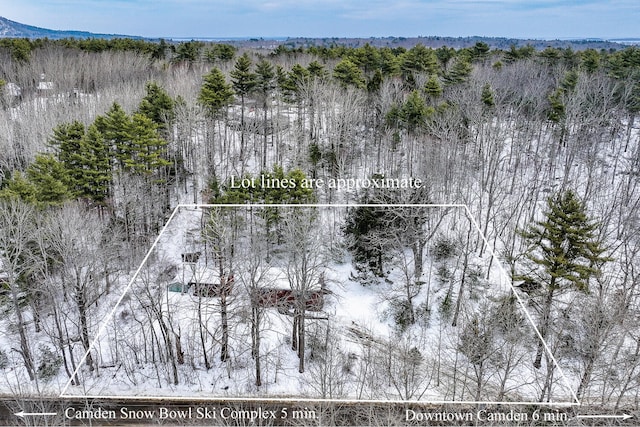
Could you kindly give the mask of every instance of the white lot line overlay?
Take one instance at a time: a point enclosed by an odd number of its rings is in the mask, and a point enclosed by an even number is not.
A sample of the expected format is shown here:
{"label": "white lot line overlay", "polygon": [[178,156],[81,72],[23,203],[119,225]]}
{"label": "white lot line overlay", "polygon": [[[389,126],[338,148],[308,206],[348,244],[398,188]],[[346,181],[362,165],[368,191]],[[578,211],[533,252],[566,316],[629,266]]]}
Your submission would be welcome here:
{"label": "white lot line overlay", "polygon": [[[295,403],[374,403],[387,404],[400,403],[404,404],[463,405],[530,405],[553,406],[581,406],[578,397],[529,313],[524,302],[515,289],[509,276],[466,204],[368,204],[364,203],[340,204],[247,204],[178,204],[173,211],[114,306],[106,317],[93,340],[60,394],[59,398],[105,399],[110,400],[115,399],[142,400],[146,401],[171,399],[177,402],[206,402],[252,402]],[[100,337],[115,314],[116,310],[128,292],[178,211],[183,208],[199,209],[213,207],[246,208],[280,207],[285,208],[291,207],[306,208],[353,208],[364,207],[368,208],[385,207],[405,208],[409,207],[428,208],[462,208],[482,239],[502,276],[511,289],[527,319],[561,377],[574,402],[490,401],[445,401],[422,400],[416,401],[388,400],[288,398],[284,397],[280,398],[227,397],[221,396],[208,398],[199,396],[186,397],[174,396],[137,396],[125,395],[121,396],[76,394],[65,394]]]}

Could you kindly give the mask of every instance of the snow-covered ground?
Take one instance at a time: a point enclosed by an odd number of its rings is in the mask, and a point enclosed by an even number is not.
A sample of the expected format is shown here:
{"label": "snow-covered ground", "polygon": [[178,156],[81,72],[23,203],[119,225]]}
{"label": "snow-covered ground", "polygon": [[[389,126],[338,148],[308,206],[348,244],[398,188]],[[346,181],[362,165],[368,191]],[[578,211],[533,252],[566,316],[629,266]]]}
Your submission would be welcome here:
{"label": "snow-covered ground", "polygon": [[[340,246],[338,231],[347,211],[343,208],[319,208],[321,233],[335,246],[324,268],[323,278],[327,290],[322,311],[306,311],[306,370],[298,373],[298,357],[292,349],[293,316],[291,311],[269,307],[262,310],[260,355],[262,385],[256,386],[255,364],[251,349],[251,297],[242,275],[243,266],[237,266],[234,287],[226,298],[230,357],[221,362],[221,298],[199,296],[189,282],[220,284],[217,264],[202,239],[203,209],[181,206],[163,233],[130,287],[121,286],[121,299],[93,344],[92,353],[99,363],[94,372],[81,365],[78,371],[80,386],[70,385],[63,394],[97,396],[292,397],[412,400],[437,401],[445,400],[536,401],[544,375],[530,366],[537,346],[531,340],[511,339],[510,332],[535,337],[532,327],[496,261],[489,270],[490,251],[481,259],[470,253],[466,267],[477,271],[467,283],[457,308],[463,253],[444,260],[427,255],[423,263],[423,282],[413,300],[416,316],[415,324],[400,328],[394,318],[394,301],[402,300],[404,289],[401,265],[392,266],[386,279],[365,286],[356,280],[354,266],[348,252]],[[477,327],[476,331],[484,331],[498,307],[510,300],[521,322],[515,330],[494,334],[495,343],[481,363],[472,363],[461,349],[461,329]],[[440,235],[453,239],[466,234],[471,221],[459,221],[467,215],[463,208],[451,214],[440,224]],[[263,281],[268,287],[280,289],[289,288],[287,273],[274,259]],[[554,400],[570,402],[573,396],[559,373],[554,380]],[[197,256],[197,262],[183,262],[183,253]],[[452,314],[459,308],[457,327],[452,326]],[[481,239],[474,226],[470,235],[473,242]],[[207,354],[209,367],[205,366],[203,351]],[[170,352],[164,342],[171,342]]]}

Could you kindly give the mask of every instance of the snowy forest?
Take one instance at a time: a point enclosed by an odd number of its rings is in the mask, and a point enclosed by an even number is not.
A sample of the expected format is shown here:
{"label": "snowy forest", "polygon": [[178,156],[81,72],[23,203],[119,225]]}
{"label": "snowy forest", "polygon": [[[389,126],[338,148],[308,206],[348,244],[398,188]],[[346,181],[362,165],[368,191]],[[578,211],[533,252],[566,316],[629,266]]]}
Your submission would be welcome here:
{"label": "snowy forest", "polygon": [[[516,47],[496,51],[481,41],[467,48],[309,46],[304,48],[249,49],[222,43],[119,40],[46,40],[4,39],[0,45],[0,392],[13,395],[289,397],[416,401],[579,402],[614,409],[638,409],[640,396],[640,276],[640,185],[640,48],[621,46],[619,50]],[[340,180],[361,185],[316,185]],[[421,185],[378,185],[414,181]]]}

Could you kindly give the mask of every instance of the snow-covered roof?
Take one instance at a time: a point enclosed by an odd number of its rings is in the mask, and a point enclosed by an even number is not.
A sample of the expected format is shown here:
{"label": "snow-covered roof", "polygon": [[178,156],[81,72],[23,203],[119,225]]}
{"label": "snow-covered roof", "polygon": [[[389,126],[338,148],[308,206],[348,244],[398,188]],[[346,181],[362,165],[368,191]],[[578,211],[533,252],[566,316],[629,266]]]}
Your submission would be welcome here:
{"label": "snow-covered roof", "polygon": [[215,283],[219,283],[220,279],[218,272],[211,268],[203,267],[198,266],[194,271],[188,268],[185,269],[185,276],[186,282],[208,283],[212,284]]}

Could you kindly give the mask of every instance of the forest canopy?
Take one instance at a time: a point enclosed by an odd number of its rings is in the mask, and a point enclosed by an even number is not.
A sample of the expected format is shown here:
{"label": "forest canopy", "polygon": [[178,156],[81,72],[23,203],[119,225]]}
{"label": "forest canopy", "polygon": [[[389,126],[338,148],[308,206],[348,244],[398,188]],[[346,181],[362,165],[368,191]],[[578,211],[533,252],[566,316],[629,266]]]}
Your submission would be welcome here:
{"label": "forest canopy", "polygon": [[[198,41],[0,39],[0,302],[7,339],[0,340],[0,371],[12,369],[15,377],[39,391],[66,382],[79,388],[127,358],[127,386],[139,391],[142,375],[152,375],[155,387],[206,392],[199,372],[206,372],[231,389],[283,393],[282,370],[312,396],[413,400],[425,397],[476,400],[584,401],[613,408],[637,407],[640,340],[637,333],[638,297],[640,174],[640,48],[633,46],[604,50],[514,45],[499,50],[480,40],[464,48],[413,46],[282,45],[268,49]],[[130,330],[140,331],[121,346],[105,344],[102,353],[91,346]],[[107,308],[122,300],[107,336],[97,337]],[[367,308],[351,316],[345,301]],[[176,229],[164,229],[170,217]]]}

